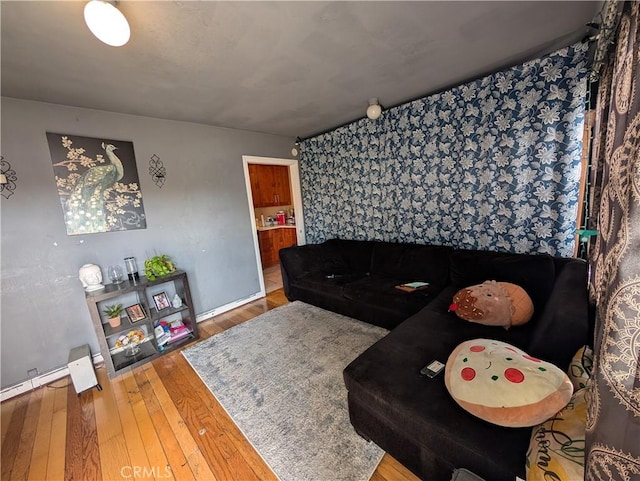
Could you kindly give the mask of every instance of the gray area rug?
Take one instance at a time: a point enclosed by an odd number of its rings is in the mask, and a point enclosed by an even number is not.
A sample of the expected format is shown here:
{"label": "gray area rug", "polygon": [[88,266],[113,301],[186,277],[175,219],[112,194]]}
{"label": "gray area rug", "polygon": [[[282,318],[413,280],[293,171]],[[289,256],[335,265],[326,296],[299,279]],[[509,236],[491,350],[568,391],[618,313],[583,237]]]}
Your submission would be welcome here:
{"label": "gray area rug", "polygon": [[342,376],[343,369],[363,351],[385,335],[389,331],[338,314],[296,301],[265,313],[253,319],[211,337],[182,352],[184,356],[272,470],[283,481],[339,481],[369,480],[384,453],[380,448],[357,435],[349,422],[345,387]]}

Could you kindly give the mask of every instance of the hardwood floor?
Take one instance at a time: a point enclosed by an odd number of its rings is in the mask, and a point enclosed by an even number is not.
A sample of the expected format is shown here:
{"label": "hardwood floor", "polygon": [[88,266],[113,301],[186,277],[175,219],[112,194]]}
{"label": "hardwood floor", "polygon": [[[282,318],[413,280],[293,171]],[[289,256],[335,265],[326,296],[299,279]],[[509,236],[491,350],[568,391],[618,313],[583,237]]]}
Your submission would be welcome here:
{"label": "hardwood floor", "polygon": [[272,292],[283,287],[283,284],[281,271],[280,264],[275,265],[270,267],[265,268],[263,272],[265,287],[265,292],[268,293]]}
{"label": "hardwood floor", "polygon": [[[1,406],[1,480],[139,480],[273,480],[277,479],[178,351],[109,380],[104,366],[96,371],[103,390],[92,389],[77,396],[68,377],[41,388],[3,402]],[[281,289],[270,293],[264,298],[200,323],[201,338],[206,338],[288,302]],[[370,480],[377,481],[412,481],[418,479],[389,455],[385,456]]]}

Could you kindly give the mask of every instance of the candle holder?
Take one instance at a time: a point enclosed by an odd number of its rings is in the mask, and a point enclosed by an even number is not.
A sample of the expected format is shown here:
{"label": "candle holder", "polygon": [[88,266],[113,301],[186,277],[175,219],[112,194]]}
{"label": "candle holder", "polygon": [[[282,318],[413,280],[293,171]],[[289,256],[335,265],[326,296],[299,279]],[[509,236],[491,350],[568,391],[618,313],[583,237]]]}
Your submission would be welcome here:
{"label": "candle holder", "polygon": [[133,282],[139,280],[139,277],[137,263],[135,257],[128,257],[124,259],[127,272],[129,280]]}
{"label": "candle holder", "polygon": [[117,265],[113,265],[108,267],[108,274],[109,278],[113,284],[119,284],[123,282],[124,278],[123,271],[121,267]]}

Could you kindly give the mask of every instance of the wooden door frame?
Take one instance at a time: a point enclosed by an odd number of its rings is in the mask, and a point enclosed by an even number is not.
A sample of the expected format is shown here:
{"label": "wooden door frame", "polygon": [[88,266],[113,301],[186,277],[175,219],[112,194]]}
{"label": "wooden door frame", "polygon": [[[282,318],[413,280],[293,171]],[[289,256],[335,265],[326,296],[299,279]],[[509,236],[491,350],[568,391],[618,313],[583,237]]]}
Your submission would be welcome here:
{"label": "wooden door frame", "polygon": [[243,155],[243,167],[250,217],[249,217],[254,244],[260,288],[260,296],[264,297],[266,294],[258,239],[258,235],[255,220],[255,212],[248,167],[249,164],[254,164],[288,166],[289,170],[292,200],[295,213],[296,225],[297,245],[304,245],[306,242],[305,233],[299,169],[299,160],[293,159],[262,157]]}

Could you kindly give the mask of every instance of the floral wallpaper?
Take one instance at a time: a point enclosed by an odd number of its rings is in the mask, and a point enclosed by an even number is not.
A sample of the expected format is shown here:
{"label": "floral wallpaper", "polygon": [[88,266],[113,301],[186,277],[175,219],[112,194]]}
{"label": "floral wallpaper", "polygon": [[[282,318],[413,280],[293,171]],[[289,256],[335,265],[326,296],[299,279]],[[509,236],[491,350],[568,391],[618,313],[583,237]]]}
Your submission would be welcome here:
{"label": "floral wallpaper", "polygon": [[386,110],[378,121],[364,119],[302,142],[300,163],[307,242],[314,243],[333,237],[451,245],[462,248],[572,255],[579,185],[587,69],[586,44],[575,44],[552,54],[443,92]]}

